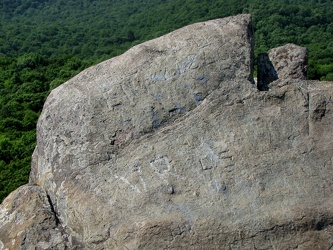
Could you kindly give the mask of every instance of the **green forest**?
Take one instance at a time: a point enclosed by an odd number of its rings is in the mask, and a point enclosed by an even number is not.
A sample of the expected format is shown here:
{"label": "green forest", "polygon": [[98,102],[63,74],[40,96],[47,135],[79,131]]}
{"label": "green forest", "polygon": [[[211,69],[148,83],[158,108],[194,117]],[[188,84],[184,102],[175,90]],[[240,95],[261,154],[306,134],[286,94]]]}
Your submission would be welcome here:
{"label": "green forest", "polygon": [[328,80],[333,81],[333,5],[332,0],[172,0],[3,0],[0,3],[0,171],[0,201],[19,186],[28,182],[31,158],[36,143],[35,134],[36,123],[46,98],[50,91],[80,72],[85,68],[122,53],[134,45],[162,35],[191,23],[243,13],[252,13],[255,29],[255,54],[266,52],[271,48],[289,43],[293,43],[309,48],[309,79]]}

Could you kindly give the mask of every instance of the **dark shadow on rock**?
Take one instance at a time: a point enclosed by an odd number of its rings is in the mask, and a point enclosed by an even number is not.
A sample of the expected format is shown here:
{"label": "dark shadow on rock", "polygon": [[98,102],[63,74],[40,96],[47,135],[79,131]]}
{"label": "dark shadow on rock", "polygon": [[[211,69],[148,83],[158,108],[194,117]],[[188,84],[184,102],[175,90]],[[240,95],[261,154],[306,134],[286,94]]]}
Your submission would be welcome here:
{"label": "dark shadow on rock", "polygon": [[258,67],[257,86],[258,90],[263,91],[267,91],[269,88],[269,84],[274,81],[278,79],[278,75],[267,53],[260,53],[258,57]]}

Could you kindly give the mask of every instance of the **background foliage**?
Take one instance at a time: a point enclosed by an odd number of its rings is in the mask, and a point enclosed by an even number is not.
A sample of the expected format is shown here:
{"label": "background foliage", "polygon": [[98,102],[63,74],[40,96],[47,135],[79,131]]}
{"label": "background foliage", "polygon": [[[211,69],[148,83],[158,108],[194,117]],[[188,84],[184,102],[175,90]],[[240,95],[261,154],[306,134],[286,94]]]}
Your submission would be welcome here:
{"label": "background foliage", "polygon": [[35,125],[46,97],[50,91],[87,67],[114,56],[118,55],[134,45],[161,35],[191,23],[243,13],[251,13],[255,24],[255,54],[265,52],[271,48],[291,42],[309,48],[309,79],[333,80],[333,3],[329,0],[177,0],[1,0],[0,6],[0,201],[12,190],[28,181],[31,157],[35,144]]}

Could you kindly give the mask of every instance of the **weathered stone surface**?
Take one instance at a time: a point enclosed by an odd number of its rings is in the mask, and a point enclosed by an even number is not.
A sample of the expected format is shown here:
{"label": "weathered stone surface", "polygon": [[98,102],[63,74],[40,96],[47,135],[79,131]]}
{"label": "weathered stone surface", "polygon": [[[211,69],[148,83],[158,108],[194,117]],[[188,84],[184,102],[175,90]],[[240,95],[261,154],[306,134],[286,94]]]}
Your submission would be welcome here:
{"label": "weathered stone surface", "polygon": [[2,202],[0,209],[0,249],[66,249],[67,245],[67,238],[58,222],[56,217],[45,192],[35,185],[24,185],[13,192]]}
{"label": "weathered stone surface", "polygon": [[88,69],[52,92],[46,103],[38,124],[38,142],[33,158],[31,180],[47,193],[60,224],[68,235],[63,242],[70,249],[330,249],[333,245],[333,183],[332,144],[333,125],[333,83],[308,81],[295,79],[280,79],[274,82],[270,91],[260,93],[251,81],[252,69],[252,31],[250,15],[241,15],[192,25],[133,48],[123,55]]}
{"label": "weathered stone surface", "polygon": [[307,69],[308,53],[306,48],[298,46],[294,44],[288,44],[283,46],[271,49],[268,53],[264,53],[259,55],[258,60],[258,89],[263,90],[267,90],[269,84],[278,79],[284,80],[285,79],[300,79],[307,80]]}

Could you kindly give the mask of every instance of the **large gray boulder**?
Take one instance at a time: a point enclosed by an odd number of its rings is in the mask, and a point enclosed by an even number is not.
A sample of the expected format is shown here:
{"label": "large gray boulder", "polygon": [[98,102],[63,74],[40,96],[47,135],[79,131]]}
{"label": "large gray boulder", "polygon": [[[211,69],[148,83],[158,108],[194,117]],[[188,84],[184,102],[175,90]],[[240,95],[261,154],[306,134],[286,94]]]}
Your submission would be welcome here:
{"label": "large gray boulder", "polygon": [[[308,81],[297,79],[279,79],[268,92],[260,92],[252,82],[253,44],[251,17],[247,14],[190,25],[160,38],[135,46],[124,54],[88,69],[53,91],[47,100],[37,126],[37,145],[34,153],[30,182],[36,184],[47,199],[43,198],[56,222],[44,230],[58,230],[48,238],[50,248],[55,249],[294,249],[329,249],[333,244],[333,166],[332,162],[333,106],[333,83]],[[10,248],[11,236],[3,234],[6,227],[15,228],[16,222],[1,204],[0,217],[0,235],[3,247]],[[21,240],[21,249],[35,249],[28,246]],[[61,246],[57,240],[61,236],[64,241]]]}

